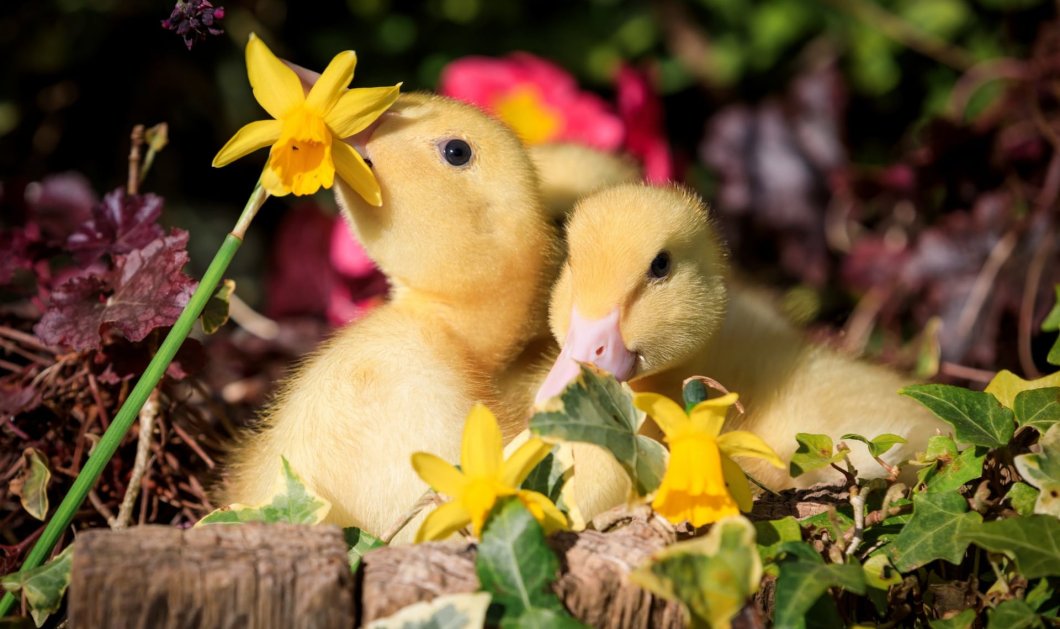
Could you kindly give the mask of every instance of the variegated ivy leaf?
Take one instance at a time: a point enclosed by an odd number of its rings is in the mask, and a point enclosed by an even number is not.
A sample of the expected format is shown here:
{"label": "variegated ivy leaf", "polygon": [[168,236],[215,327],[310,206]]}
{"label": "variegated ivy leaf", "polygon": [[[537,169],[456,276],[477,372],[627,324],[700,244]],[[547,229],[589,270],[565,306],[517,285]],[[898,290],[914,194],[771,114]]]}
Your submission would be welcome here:
{"label": "variegated ivy leaf", "polygon": [[734,516],[715,523],[706,537],[671,545],[654,555],[649,563],[630,574],[630,580],[647,589],[666,598],[679,601],[690,615],[700,622],[692,624],[725,629],[729,627],[731,620],[743,607],[758,588],[762,574],[762,565],[755,542],[756,534],[754,526],[743,516]]}
{"label": "variegated ivy leaf", "polygon": [[[535,467],[521,484],[519,488],[537,492],[547,497],[567,516],[569,525],[575,530],[584,529],[586,523],[575,501],[572,480],[575,470],[573,453],[570,443],[557,443],[546,457]],[[504,458],[508,459],[516,450],[530,438],[531,434],[528,428],[515,437],[504,449]]]}
{"label": "variegated ivy leaf", "polygon": [[9,489],[12,494],[18,495],[22,506],[31,516],[44,522],[49,508],[47,489],[51,477],[51,473],[46,461],[39,451],[33,448],[26,448],[23,453],[23,462],[24,466],[21,474],[9,483]]}
{"label": "variegated ivy leaf", "polygon": [[1047,514],[1060,518],[1060,426],[1054,425],[1040,439],[1041,452],[1015,456],[1014,461],[1017,469],[1027,482],[1040,490],[1034,508],[1034,513]]}
{"label": "variegated ivy leaf", "polygon": [[542,438],[590,443],[604,447],[612,453],[632,480],[635,491],[640,495],[646,495],[658,488],[665,470],[667,453],[661,443],[637,433],[644,420],[644,414],[634,408],[629,388],[619,384],[612,375],[582,363],[579,376],[560,394],[547,402],[535,412],[530,422],[530,432]]}
{"label": "variegated ivy leaf", "polygon": [[416,603],[403,608],[391,616],[373,621],[366,625],[366,629],[463,629],[467,627],[483,627],[486,620],[486,612],[492,599],[488,592],[477,592],[445,595],[439,596],[429,601]]}
{"label": "variegated ivy leaf", "polygon": [[208,335],[213,334],[229,320],[230,301],[236,287],[234,280],[224,279],[218,286],[214,293],[207,302],[200,316],[203,332]]}
{"label": "variegated ivy leaf", "polygon": [[0,578],[0,585],[9,592],[22,591],[30,608],[31,615],[37,627],[41,627],[49,616],[58,610],[70,581],[74,545],[70,545],[52,560],[36,568],[19,573],[8,574]]}
{"label": "variegated ivy leaf", "polygon": [[355,527],[344,527],[343,532],[344,540],[347,546],[347,554],[351,572],[356,572],[361,563],[364,554],[372,550],[386,546],[385,542],[364,531]]}
{"label": "variegated ivy leaf", "polygon": [[987,386],[985,392],[994,395],[1002,405],[1010,409],[1014,409],[1016,396],[1024,391],[1049,387],[1060,387],[1060,371],[1054,373],[1035,380],[1025,380],[1007,370],[1000,370]]}
{"label": "variegated ivy leaf", "polygon": [[310,491],[285,458],[281,457],[282,466],[281,477],[281,491],[272,497],[268,503],[254,506],[235,504],[215,510],[200,520],[196,525],[227,523],[260,522],[272,523],[313,524],[320,523],[331,509],[330,502]]}

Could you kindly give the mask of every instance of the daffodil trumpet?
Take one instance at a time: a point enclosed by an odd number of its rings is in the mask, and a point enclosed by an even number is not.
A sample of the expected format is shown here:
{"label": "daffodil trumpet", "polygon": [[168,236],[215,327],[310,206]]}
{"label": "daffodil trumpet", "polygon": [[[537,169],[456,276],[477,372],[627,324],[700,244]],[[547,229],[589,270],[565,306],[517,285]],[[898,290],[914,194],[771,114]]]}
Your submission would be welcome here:
{"label": "daffodil trumpet", "polygon": [[534,436],[517,449],[506,461],[503,457],[502,438],[495,415],[483,405],[477,404],[472,409],[466,421],[462,439],[460,469],[430,453],[420,452],[413,454],[412,463],[416,473],[436,491],[450,497],[451,501],[442,505],[428,515],[417,532],[416,542],[443,539],[470,524],[474,536],[480,537],[489,514],[501,498],[513,496],[521,501],[535,519],[549,532],[566,527],[567,521],[562,512],[543,494],[518,488],[521,483],[552,449],[551,445]]}
{"label": "daffodil trumpet", "polygon": [[732,431],[721,434],[727,411],[739,398],[733,393],[700,402],[687,413],[674,401],[655,393],[638,393],[634,398],[634,405],[652,417],[663,432],[670,449],[670,459],[661,484],[652,502],[653,509],[673,523],[688,521],[696,528],[751,509],[752,497],[747,477],[732,457],[745,456],[760,458],[781,469],[784,464],[772,449],[758,436],[744,431]]}

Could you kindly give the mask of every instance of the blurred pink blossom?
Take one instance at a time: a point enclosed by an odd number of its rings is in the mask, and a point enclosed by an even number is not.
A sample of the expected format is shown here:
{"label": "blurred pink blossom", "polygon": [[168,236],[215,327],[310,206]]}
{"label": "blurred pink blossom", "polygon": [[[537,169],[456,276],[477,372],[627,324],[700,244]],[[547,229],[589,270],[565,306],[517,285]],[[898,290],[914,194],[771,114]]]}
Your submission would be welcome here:
{"label": "blurred pink blossom", "polygon": [[626,129],[625,150],[643,163],[645,180],[652,183],[664,183],[672,180],[674,176],[674,166],[664,127],[662,105],[658,96],[653,89],[646,74],[623,64],[619,70],[616,81],[618,111]]}
{"label": "blurred pink blossom", "polygon": [[573,76],[555,64],[527,53],[517,52],[501,58],[475,56],[465,57],[452,62],[443,70],[438,91],[447,96],[468,102],[496,115],[507,123],[528,143],[570,141],[605,150],[616,150],[622,143],[624,133],[623,124],[608,103],[594,94],[580,90]]}

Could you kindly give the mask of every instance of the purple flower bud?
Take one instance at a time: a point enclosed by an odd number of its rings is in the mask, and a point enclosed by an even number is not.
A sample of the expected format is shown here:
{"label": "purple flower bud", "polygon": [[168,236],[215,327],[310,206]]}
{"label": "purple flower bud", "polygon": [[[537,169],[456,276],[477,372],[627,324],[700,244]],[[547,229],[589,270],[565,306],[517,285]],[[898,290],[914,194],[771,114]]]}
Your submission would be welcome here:
{"label": "purple flower bud", "polygon": [[209,36],[221,35],[224,31],[217,24],[224,16],[225,12],[223,7],[214,7],[209,0],[178,0],[168,19],[162,20],[161,25],[164,29],[173,31],[182,38],[189,51],[197,41],[203,41]]}

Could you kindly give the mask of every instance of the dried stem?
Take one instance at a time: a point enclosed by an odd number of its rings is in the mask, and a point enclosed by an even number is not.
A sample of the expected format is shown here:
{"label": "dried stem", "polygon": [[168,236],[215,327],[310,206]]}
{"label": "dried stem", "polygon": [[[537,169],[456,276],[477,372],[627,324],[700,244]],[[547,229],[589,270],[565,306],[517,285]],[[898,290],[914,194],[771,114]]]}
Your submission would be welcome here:
{"label": "dried stem", "polygon": [[116,518],[108,522],[113,529],[123,529],[128,527],[130,523],[133,509],[141,484],[148,463],[154,426],[160,410],[160,394],[159,389],[155,388],[140,411],[139,416],[139,433],[133,470]]}
{"label": "dried stem", "polygon": [[959,378],[963,378],[970,381],[982,383],[988,383],[994,378],[995,372],[975,368],[951,362],[940,362],[939,374]]}
{"label": "dried stem", "polygon": [[1029,378],[1034,379],[1041,376],[1035,364],[1031,349],[1031,330],[1038,289],[1048,255],[1052,251],[1055,235],[1051,229],[1038,244],[1028,268],[1021,303],[1018,324],[1018,349],[1020,364],[1025,375]]}
{"label": "dried stem", "polygon": [[137,195],[138,193],[140,179],[139,175],[140,171],[141,149],[143,143],[144,133],[144,125],[138,124],[133,127],[131,134],[131,143],[128,161],[127,194],[132,195]]}
{"label": "dried stem", "polygon": [[254,310],[234,292],[229,297],[229,315],[232,320],[245,330],[255,336],[264,340],[275,340],[279,334],[279,326],[276,322]]}
{"label": "dried stem", "polygon": [[957,324],[956,336],[963,341],[972,331],[978,319],[979,315],[999,272],[1012,253],[1018,240],[1015,230],[1009,230],[994,246],[976,279],[959,317]]}
{"label": "dried stem", "polygon": [[854,554],[862,542],[865,528],[865,505],[866,499],[865,495],[869,492],[862,493],[856,484],[850,487],[849,492],[849,500],[853,510],[854,524],[853,534],[844,552],[848,558]]}
{"label": "dried stem", "polygon": [[432,505],[440,503],[440,497],[432,490],[428,490],[415,502],[411,509],[404,514],[388,529],[383,534],[379,539],[384,543],[389,544],[397,534],[401,532],[422,510]]}

